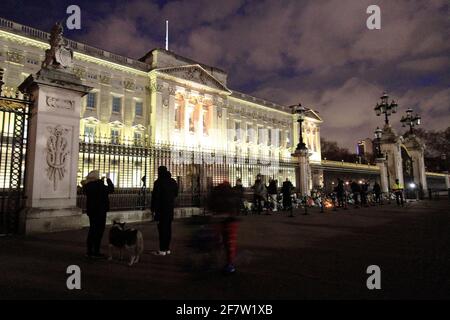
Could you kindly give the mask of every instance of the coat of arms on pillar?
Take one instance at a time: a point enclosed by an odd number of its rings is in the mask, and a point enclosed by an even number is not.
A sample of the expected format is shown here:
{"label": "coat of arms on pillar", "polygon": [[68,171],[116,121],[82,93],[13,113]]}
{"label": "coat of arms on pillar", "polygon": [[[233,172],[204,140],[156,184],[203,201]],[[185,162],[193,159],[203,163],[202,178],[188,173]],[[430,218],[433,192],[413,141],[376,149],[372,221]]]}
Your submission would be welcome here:
{"label": "coat of arms on pillar", "polygon": [[65,167],[68,154],[69,154],[68,147],[68,142],[65,136],[68,132],[68,129],[64,129],[59,125],[47,128],[50,133],[50,135],[47,140],[47,144],[46,153],[47,151],[46,159],[48,167],[47,170],[47,176],[50,181],[53,182],[53,188],[55,192],[58,186],[58,182],[64,178],[66,169]]}
{"label": "coat of arms on pillar", "polygon": [[58,69],[63,68],[65,69],[73,65],[73,51],[69,48],[64,45],[63,32],[63,28],[62,24],[58,22],[53,27],[51,31],[49,43],[51,48],[45,51],[45,59],[42,63],[43,68],[53,67]]}

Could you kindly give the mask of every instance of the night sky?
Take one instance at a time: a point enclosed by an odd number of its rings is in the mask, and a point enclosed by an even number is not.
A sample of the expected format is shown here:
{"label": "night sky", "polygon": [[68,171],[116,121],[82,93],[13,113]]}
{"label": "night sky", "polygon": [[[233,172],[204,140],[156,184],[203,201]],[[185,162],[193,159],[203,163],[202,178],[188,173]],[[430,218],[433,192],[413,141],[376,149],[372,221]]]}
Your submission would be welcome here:
{"label": "night sky", "polygon": [[[396,127],[405,110],[410,107],[422,115],[424,129],[440,130],[450,126],[450,79],[449,2],[444,0],[410,1],[402,0],[388,1],[362,0],[260,1],[226,0],[146,1],[142,0],[116,1],[36,1],[2,0],[0,7],[0,16],[33,27],[49,31],[54,22],[65,18],[67,5],[76,4],[81,8],[82,30],[65,31],[65,36],[112,52],[138,59],[154,47],[164,47],[165,19],[170,23],[170,51],[228,71],[228,87],[282,104],[301,103],[317,110],[323,118],[322,136],[354,150],[356,139],[372,137],[374,128],[383,124],[382,118],[375,115],[373,108],[384,89],[399,103],[399,113],[391,118]],[[366,26],[366,9],[371,3],[381,7],[381,30],[368,30]]]}

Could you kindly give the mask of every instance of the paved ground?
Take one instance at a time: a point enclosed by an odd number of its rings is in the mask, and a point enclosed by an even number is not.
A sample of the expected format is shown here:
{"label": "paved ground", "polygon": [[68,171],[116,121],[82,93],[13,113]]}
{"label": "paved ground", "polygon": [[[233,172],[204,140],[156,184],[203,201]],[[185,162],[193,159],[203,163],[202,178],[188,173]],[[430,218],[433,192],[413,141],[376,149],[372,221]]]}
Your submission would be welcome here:
{"label": "paved ground", "polygon": [[[216,269],[216,263],[206,264],[210,268],[202,268],[201,263],[208,257],[189,245],[193,232],[200,227],[181,219],[174,223],[173,256],[155,257],[150,253],[157,245],[156,225],[152,222],[136,226],[144,232],[146,250],[141,263],[131,268],[120,262],[89,261],[84,258],[84,241],[87,230],[70,231],[23,238],[0,238],[0,299],[25,298],[39,299],[46,298],[69,299],[77,298],[160,299],[343,299],[374,298],[378,299],[405,298],[450,298],[450,206],[448,200],[411,203],[405,208],[398,208],[393,205],[343,211],[320,213],[315,209],[308,216],[298,215],[291,219],[287,215],[257,216],[244,216],[240,222],[238,272],[231,276],[225,276]],[[66,267],[72,264],[80,265],[82,272],[82,290],[66,290]],[[366,288],[366,267],[373,264],[380,266],[382,274],[382,290],[370,291]]]}

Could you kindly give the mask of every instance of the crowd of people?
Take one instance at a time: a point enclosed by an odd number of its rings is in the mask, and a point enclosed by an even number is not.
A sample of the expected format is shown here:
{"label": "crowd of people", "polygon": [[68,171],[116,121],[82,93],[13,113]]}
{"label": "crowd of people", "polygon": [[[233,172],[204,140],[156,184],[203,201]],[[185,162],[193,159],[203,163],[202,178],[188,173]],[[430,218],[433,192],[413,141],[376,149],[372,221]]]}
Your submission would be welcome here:
{"label": "crowd of people", "polygon": [[[382,194],[380,185],[375,181],[372,186],[369,181],[353,181],[345,182],[340,178],[331,194],[325,195],[321,190],[316,190],[308,197],[299,197],[295,192],[295,188],[287,177],[279,188],[277,180],[270,178],[267,185],[263,182],[262,175],[258,175],[251,189],[253,193],[253,201],[248,201],[241,179],[237,179],[234,187],[226,180],[210,190],[207,203],[208,209],[212,214],[219,218],[219,231],[226,254],[226,262],[225,271],[233,274],[236,270],[235,263],[237,248],[237,239],[239,215],[252,213],[259,214],[272,214],[281,211],[290,211],[300,203],[304,206],[318,205],[323,209],[326,200],[330,199],[334,208],[346,208],[350,203],[356,207],[382,203]],[[99,170],[94,170],[81,182],[83,191],[87,198],[86,209],[90,224],[87,240],[87,257],[100,259],[105,257],[100,251],[102,239],[106,223],[106,216],[109,209],[109,194],[114,193],[114,185],[109,177],[100,177]],[[174,216],[175,199],[178,194],[178,185],[165,166],[159,166],[158,171],[158,177],[153,185],[150,209],[156,222],[159,236],[159,250],[152,252],[159,257],[172,254],[170,247],[172,234],[172,223]],[[396,183],[392,186],[398,205],[403,205],[403,186],[396,179]]]}

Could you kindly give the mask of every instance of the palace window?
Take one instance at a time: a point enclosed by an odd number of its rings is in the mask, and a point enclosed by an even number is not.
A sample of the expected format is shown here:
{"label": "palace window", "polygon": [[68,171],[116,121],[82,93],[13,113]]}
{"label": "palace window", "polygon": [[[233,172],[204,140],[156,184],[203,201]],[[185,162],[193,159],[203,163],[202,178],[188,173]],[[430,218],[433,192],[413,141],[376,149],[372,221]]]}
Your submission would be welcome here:
{"label": "palace window", "polygon": [[286,138],[286,148],[289,148],[293,146],[292,142],[293,138],[292,132],[290,129],[287,133]]}
{"label": "palace window", "polygon": [[268,136],[267,143],[268,146],[272,145],[272,129],[270,128],[268,128],[267,131]]}
{"label": "palace window", "polygon": [[137,101],[136,100],[135,107],[135,115],[139,117],[142,117],[143,115],[143,102]]}
{"label": "palace window", "polygon": [[264,129],[260,127],[258,127],[258,135],[257,140],[258,144],[262,144],[264,140]]}
{"label": "palace window", "polygon": [[91,125],[85,125],[84,130],[84,138],[85,142],[92,142],[94,141],[95,133],[95,127]]}
{"label": "palace window", "polygon": [[134,144],[137,146],[141,146],[142,144],[142,133],[137,131],[135,131],[134,134]]}
{"label": "palace window", "polygon": [[251,125],[247,124],[247,128],[246,141],[248,143],[253,142],[253,129]]}
{"label": "palace window", "polygon": [[121,97],[113,97],[112,102],[112,112],[115,113],[120,113],[121,111],[121,107],[122,101]]}
{"label": "palace window", "polygon": [[194,113],[194,109],[192,108],[189,109],[188,118],[189,128],[189,132],[194,133],[195,131]]}
{"label": "palace window", "polygon": [[111,143],[114,144],[119,144],[120,140],[120,130],[116,128],[112,128],[110,132],[111,138]]}
{"label": "palace window", "polygon": [[208,118],[209,112],[208,107],[204,107],[203,110],[202,115],[202,119],[203,133],[205,136],[209,135],[209,129]]}
{"label": "palace window", "polygon": [[96,107],[96,95],[98,95],[94,92],[89,92],[87,96],[87,102],[86,107],[89,109],[95,109]]}
{"label": "palace window", "polygon": [[241,123],[237,121],[235,123],[235,128],[234,141],[237,141],[241,139]]}

